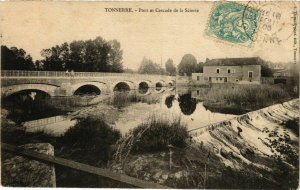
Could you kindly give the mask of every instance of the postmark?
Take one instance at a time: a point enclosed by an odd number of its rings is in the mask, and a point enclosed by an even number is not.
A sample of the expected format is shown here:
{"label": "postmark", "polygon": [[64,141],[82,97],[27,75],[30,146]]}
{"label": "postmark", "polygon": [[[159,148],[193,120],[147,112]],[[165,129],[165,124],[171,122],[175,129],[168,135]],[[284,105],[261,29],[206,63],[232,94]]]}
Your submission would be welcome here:
{"label": "postmark", "polygon": [[[292,22],[291,17],[289,11],[283,11],[286,10],[291,10],[293,5],[288,3],[286,4],[282,4],[278,2],[263,2],[249,1],[246,5],[244,10],[243,17],[243,22],[246,22],[247,18],[246,18],[249,13],[249,10],[255,9],[261,11],[261,16],[259,22],[259,26],[257,30],[256,38],[253,38],[252,41],[258,43],[276,44],[279,45],[284,41],[289,39],[292,35]],[[245,30],[248,36],[251,36],[251,32],[249,35],[247,30]],[[243,26],[246,27],[246,25]]]}
{"label": "postmark", "polygon": [[[223,2],[216,4],[212,11],[208,22],[206,31],[206,35],[228,42],[232,44],[236,44],[244,46],[251,47],[256,35],[261,14],[259,10],[248,7],[248,8],[244,5],[231,2]],[[245,12],[246,7],[247,11]]]}

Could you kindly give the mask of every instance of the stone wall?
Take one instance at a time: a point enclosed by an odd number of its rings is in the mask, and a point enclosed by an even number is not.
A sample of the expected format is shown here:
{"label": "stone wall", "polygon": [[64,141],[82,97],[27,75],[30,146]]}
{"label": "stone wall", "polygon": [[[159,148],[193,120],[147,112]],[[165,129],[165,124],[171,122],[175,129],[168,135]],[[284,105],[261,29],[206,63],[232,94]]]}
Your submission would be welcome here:
{"label": "stone wall", "polygon": [[[56,187],[55,173],[55,169],[53,165],[46,164],[38,161],[20,156],[17,156],[10,153],[2,152],[1,173],[1,183],[3,186],[14,187]],[[54,150],[53,146],[48,143],[40,143],[36,144],[28,144],[19,146],[20,150],[26,150],[37,151],[37,152],[49,155],[54,155]]]}

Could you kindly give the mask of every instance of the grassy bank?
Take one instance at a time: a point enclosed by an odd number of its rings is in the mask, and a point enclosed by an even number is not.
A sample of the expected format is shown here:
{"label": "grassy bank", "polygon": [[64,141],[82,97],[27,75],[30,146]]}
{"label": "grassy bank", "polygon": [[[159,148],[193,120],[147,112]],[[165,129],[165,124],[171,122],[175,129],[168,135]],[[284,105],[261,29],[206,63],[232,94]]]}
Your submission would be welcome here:
{"label": "grassy bank", "polygon": [[149,119],[149,121],[142,124],[133,129],[132,133],[134,137],[139,138],[133,146],[133,152],[152,152],[164,150],[168,149],[168,146],[171,145],[177,147],[186,147],[186,141],[189,135],[186,126],[182,124],[180,117],[173,119],[175,120],[170,120],[159,118],[154,116]]}
{"label": "grassy bank", "polygon": [[115,91],[112,96],[110,100],[109,99],[109,104],[110,104],[118,108],[121,108],[127,106],[132,103],[134,102],[138,102],[138,97],[137,99],[136,93],[131,92],[129,91],[125,92],[121,92]]}
{"label": "grassy bank", "polygon": [[236,109],[240,111],[242,110],[247,111],[259,109],[277,103],[281,103],[291,98],[287,92],[281,88],[275,85],[216,85],[211,87],[207,94],[205,94],[203,98],[204,100],[204,105],[212,109],[216,108],[221,110],[224,109],[228,112],[228,110],[232,109]]}
{"label": "grassy bank", "polygon": [[136,154],[143,153],[150,153],[168,150],[170,145],[173,146],[182,148],[187,145],[187,140],[189,136],[186,126],[182,124],[180,117],[170,120],[165,118],[161,118],[156,116],[152,116],[146,121],[127,133],[118,143],[118,147],[117,151],[115,155],[115,161],[125,163],[128,156],[132,153]]}
{"label": "grassy bank", "polygon": [[112,105],[115,107],[120,108],[118,109],[131,105],[129,104],[141,102],[144,103],[151,104],[159,102],[160,98],[160,95],[154,94],[150,94],[145,96],[141,95],[137,95],[137,91],[128,91],[126,92],[114,92],[114,93],[110,98],[107,103],[110,105]]}

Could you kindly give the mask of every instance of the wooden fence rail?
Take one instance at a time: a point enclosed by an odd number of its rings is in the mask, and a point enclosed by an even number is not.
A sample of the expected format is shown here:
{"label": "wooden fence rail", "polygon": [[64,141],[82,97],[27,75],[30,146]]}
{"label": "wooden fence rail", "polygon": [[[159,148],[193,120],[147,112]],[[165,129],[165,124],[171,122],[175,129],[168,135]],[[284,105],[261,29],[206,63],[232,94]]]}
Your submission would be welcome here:
{"label": "wooden fence rail", "polygon": [[62,166],[81,171],[111,179],[116,181],[136,187],[140,188],[163,189],[169,189],[169,187],[154,183],[145,181],[132,177],[122,174],[115,173],[107,169],[98,168],[90,165],[84,164],[70,160],[44,154],[29,150],[23,150],[18,147],[4,143],[1,143],[2,152],[3,151],[4,151],[16,154],[22,156],[26,157],[43,162]]}

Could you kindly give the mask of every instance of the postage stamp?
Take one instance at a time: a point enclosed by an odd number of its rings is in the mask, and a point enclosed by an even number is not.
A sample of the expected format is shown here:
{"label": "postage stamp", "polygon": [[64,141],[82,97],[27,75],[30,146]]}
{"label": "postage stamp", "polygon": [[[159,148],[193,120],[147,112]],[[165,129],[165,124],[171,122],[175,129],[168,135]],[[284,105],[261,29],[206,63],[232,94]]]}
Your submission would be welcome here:
{"label": "postage stamp", "polygon": [[[255,35],[258,29],[258,25],[261,15],[260,11],[243,5],[231,2],[227,2],[225,3],[218,3],[213,9],[207,25],[206,34],[221,40],[235,44],[238,44],[244,46],[251,47],[252,43],[255,39]],[[247,8],[247,11],[244,10]]]}

